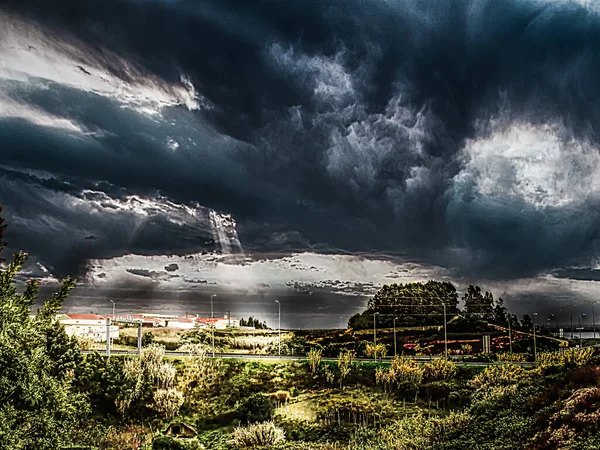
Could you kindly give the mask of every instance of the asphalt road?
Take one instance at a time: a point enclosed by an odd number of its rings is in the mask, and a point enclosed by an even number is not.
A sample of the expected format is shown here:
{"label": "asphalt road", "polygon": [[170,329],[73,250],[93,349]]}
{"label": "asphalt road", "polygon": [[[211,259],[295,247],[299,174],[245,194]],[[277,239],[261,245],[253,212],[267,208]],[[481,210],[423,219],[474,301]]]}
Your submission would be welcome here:
{"label": "asphalt road", "polygon": [[[229,359],[256,360],[267,360],[298,361],[307,360],[306,356],[276,355],[238,354],[240,353],[215,353],[215,358]],[[498,362],[461,361],[460,361],[455,359],[455,364],[463,366],[486,366],[498,364]],[[165,352],[165,356],[183,358],[197,356],[184,352]],[[111,350],[111,354],[118,355],[138,355],[137,350]],[[408,358],[424,363],[432,360],[441,358],[441,356],[437,357],[426,357],[416,356]],[[514,364],[526,367],[533,367],[533,362],[515,362]],[[353,358],[357,362],[371,362],[374,360],[367,358]],[[321,361],[335,362],[338,358],[332,358],[322,357]],[[393,357],[386,357],[382,362],[391,362]],[[212,358],[212,354],[208,353],[205,355]],[[84,353],[89,353],[92,351],[84,351]],[[102,354],[106,353],[98,351]]]}

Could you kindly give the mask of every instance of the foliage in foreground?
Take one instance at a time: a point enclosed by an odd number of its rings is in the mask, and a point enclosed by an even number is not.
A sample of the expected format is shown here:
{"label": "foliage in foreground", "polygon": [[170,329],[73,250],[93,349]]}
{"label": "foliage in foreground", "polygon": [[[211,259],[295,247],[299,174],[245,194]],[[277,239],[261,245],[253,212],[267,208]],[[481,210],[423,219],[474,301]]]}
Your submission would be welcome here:
{"label": "foliage in foreground", "polygon": [[[73,434],[81,420],[90,412],[84,395],[77,393],[74,388],[77,362],[82,357],[76,341],[66,336],[63,329],[53,321],[68,293],[76,285],[72,279],[66,279],[57,293],[32,317],[30,309],[37,297],[38,285],[34,282],[28,282],[23,293],[17,292],[16,279],[27,257],[21,252],[16,254],[5,270],[0,272],[0,449],[23,449],[54,450],[69,443]],[[1,251],[4,227],[0,218],[0,247]]]}

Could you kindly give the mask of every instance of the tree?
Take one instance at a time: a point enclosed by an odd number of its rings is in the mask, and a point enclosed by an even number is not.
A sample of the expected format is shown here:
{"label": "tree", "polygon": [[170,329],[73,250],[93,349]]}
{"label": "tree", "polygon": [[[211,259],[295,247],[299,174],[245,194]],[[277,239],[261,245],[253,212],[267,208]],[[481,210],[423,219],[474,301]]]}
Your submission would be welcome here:
{"label": "tree", "polygon": [[443,319],[444,304],[447,314],[457,314],[458,294],[455,287],[450,282],[431,281],[424,283],[413,283],[384,285],[369,301],[367,310],[359,316],[352,316],[348,325],[354,329],[365,329],[373,326],[373,313],[379,312],[378,325],[382,327],[392,327],[394,317],[398,317],[397,323],[406,326],[418,324],[440,324]]}
{"label": "tree", "polygon": [[320,365],[322,354],[322,350],[319,348],[311,348],[308,353],[307,356],[308,363],[309,367],[310,367],[311,373],[316,374]]}
{"label": "tree", "polygon": [[506,325],[509,319],[508,309],[504,305],[503,298],[499,298],[496,303],[493,309],[493,320],[492,318],[493,323],[503,326],[507,326]]}
{"label": "tree", "polygon": [[340,352],[338,359],[338,367],[340,374],[340,390],[343,386],[343,381],[347,376],[350,372],[352,365],[352,354],[349,350],[344,350]]}
{"label": "tree", "polygon": [[521,326],[524,330],[529,331],[533,330],[533,322],[531,318],[528,314],[526,314],[522,316],[521,322]]}
{"label": "tree", "polygon": [[146,347],[154,343],[154,335],[150,332],[144,332],[142,338],[142,347]]}
{"label": "tree", "polygon": [[254,394],[246,399],[239,407],[237,411],[239,419],[244,423],[248,423],[263,422],[269,420],[272,416],[274,411],[274,407],[269,398],[262,394]]}
{"label": "tree", "polygon": [[510,322],[512,329],[517,328],[517,329],[521,327],[521,325],[519,321],[517,316],[514,314],[508,316],[510,316]]}
{"label": "tree", "polygon": [[[24,292],[20,294],[16,287],[16,279],[26,259],[26,253],[18,252],[0,274],[0,449],[31,449],[48,450],[60,448],[71,443],[71,439],[80,422],[90,412],[86,396],[77,392],[74,383],[77,369],[82,357],[75,341],[67,337],[63,328],[56,324],[55,318],[69,292],[76,285],[72,279],[67,278],[56,293],[43,305],[35,315],[31,316],[31,307],[35,302],[38,292],[38,284],[33,281],[27,282]],[[3,250],[4,222],[0,217],[0,250]]]}
{"label": "tree", "polygon": [[469,285],[467,292],[463,295],[462,300],[464,303],[464,313],[471,318],[475,318],[486,321],[492,321],[494,318],[494,299],[492,293],[487,291],[483,295],[481,288],[475,285]]}

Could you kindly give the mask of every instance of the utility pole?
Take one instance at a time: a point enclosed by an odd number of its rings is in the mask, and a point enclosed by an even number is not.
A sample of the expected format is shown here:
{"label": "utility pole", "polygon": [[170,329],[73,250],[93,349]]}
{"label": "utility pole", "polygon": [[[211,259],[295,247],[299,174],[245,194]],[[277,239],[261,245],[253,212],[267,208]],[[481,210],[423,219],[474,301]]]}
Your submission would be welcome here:
{"label": "utility pole", "polygon": [[534,348],[534,362],[537,361],[537,349],[536,334],[535,321],[535,317],[537,314],[538,313],[533,313],[532,319],[533,325],[533,330]]}
{"label": "utility pole", "polygon": [[447,328],[446,311],[446,307],[445,303],[443,303],[444,323],[444,334],[445,354],[445,358],[447,361],[448,357],[448,348],[447,343],[448,345],[447,336]]}
{"label": "utility pole", "polygon": [[212,356],[214,359],[215,355],[215,350],[214,331],[214,315],[213,304],[213,300],[216,296],[216,294],[212,294],[211,297],[211,321],[212,341]]}
{"label": "utility pole", "polygon": [[376,347],[377,343],[376,332],[376,317],[379,313],[380,312],[376,312],[373,314],[374,322],[374,360],[376,363]]}
{"label": "utility pole", "polygon": [[278,305],[278,351],[279,359],[281,356],[281,304],[279,300],[275,300],[275,301]]}
{"label": "utility pole", "polygon": [[396,359],[397,355],[397,347],[396,328],[396,321],[398,318],[399,317],[395,317],[393,320],[393,329],[394,347],[394,356]]}

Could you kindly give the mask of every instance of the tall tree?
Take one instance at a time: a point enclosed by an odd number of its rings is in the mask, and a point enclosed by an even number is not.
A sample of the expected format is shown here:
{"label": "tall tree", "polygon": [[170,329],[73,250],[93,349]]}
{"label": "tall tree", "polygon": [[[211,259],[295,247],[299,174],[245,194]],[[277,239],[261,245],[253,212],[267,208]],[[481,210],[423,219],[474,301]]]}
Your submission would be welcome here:
{"label": "tall tree", "polygon": [[464,303],[464,313],[473,318],[477,318],[482,320],[491,321],[494,319],[494,299],[492,293],[487,291],[483,294],[480,287],[476,285],[469,285],[467,292],[463,295],[462,300]]}
{"label": "tall tree", "polygon": [[[37,314],[31,316],[31,308],[38,294],[38,284],[32,280],[27,283],[24,292],[18,293],[16,279],[26,259],[26,253],[18,252],[0,274],[0,449],[57,449],[70,443],[71,436],[80,421],[88,411],[88,404],[84,395],[78,394],[74,388],[75,368],[80,357],[62,328],[58,328],[54,320],[64,300],[75,284],[70,278],[65,280],[57,293],[43,305]],[[0,218],[0,251],[3,247],[4,225]]]}
{"label": "tall tree", "polygon": [[504,302],[502,298],[499,298],[496,302],[493,311],[493,317],[492,321],[497,324],[503,326],[507,326],[509,318],[508,309],[504,306]]}
{"label": "tall tree", "polygon": [[532,331],[533,329],[533,322],[531,317],[527,314],[526,314],[522,316],[521,325],[522,328],[527,331]]}

